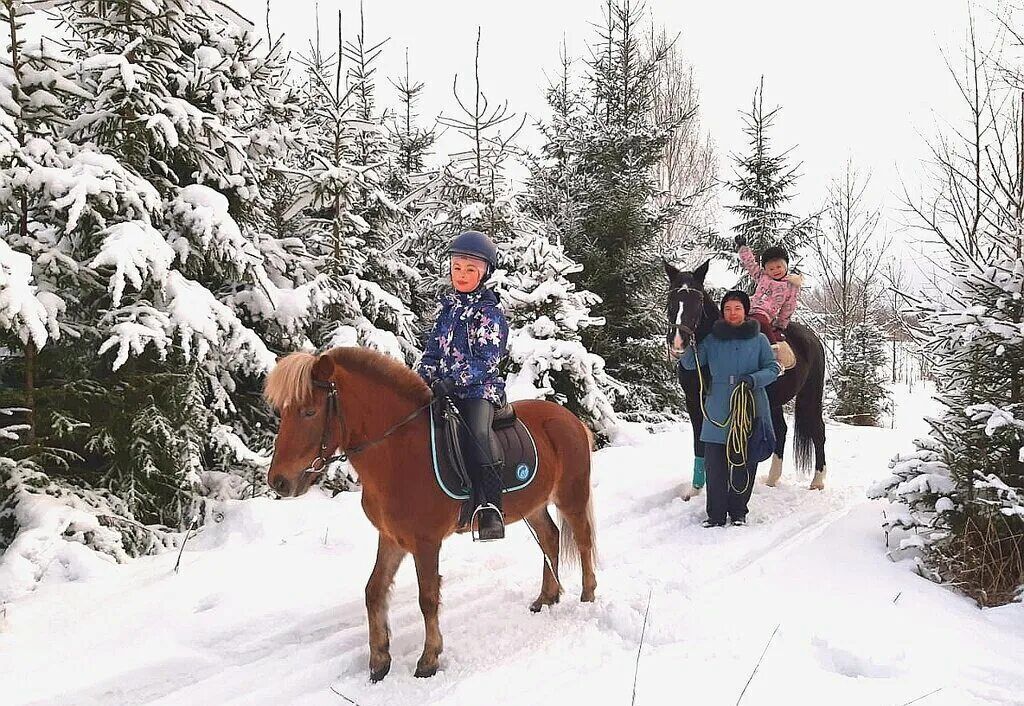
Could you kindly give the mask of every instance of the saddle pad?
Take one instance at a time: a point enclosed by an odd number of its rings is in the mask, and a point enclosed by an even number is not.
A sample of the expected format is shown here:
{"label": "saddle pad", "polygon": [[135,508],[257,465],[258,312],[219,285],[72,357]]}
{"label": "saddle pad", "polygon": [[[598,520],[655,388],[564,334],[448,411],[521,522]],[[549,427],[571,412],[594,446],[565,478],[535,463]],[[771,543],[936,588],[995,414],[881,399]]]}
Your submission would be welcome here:
{"label": "saddle pad", "polygon": [[[538,455],[535,442],[530,432],[520,419],[502,409],[496,416],[496,422],[493,426],[495,436],[501,447],[504,462],[501,474],[504,493],[511,493],[526,487],[535,479],[538,463]],[[462,456],[452,446],[449,430],[449,421],[440,405],[434,405],[431,410],[430,439],[434,473],[439,486],[446,495],[460,501],[469,499],[470,493],[460,465],[455,459]]]}

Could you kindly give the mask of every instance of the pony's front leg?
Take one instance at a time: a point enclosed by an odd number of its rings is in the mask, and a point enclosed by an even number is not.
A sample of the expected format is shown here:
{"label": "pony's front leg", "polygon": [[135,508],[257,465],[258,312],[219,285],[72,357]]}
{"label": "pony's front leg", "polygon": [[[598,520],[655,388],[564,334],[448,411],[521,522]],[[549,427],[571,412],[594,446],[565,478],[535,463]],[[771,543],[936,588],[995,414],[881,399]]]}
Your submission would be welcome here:
{"label": "pony's front leg", "polygon": [[368,619],[370,656],[369,665],[371,681],[378,682],[388,674],[391,665],[390,646],[390,630],[388,624],[388,595],[395,575],[406,553],[403,549],[382,534],[379,534],[378,551],[375,565],[365,589],[365,597]]}
{"label": "pony's front leg", "polygon": [[425,543],[419,545],[414,553],[419,589],[419,601],[425,624],[425,642],[423,652],[417,664],[415,677],[432,677],[438,669],[438,658],[443,649],[443,641],[439,626],[438,612],[440,600],[440,588],[439,559],[440,543]]}

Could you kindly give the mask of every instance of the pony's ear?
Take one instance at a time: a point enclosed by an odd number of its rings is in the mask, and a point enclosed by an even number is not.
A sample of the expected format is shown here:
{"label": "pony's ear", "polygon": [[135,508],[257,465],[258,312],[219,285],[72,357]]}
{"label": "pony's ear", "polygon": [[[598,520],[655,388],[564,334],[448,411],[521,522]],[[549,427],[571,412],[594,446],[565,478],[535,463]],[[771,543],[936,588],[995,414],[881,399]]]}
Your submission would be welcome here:
{"label": "pony's ear", "polygon": [[711,260],[709,259],[704,263],[700,266],[694,270],[693,275],[695,280],[702,285],[707,274],[710,264]]}
{"label": "pony's ear", "polygon": [[333,375],[335,365],[333,359],[328,354],[320,354],[313,366],[311,374],[313,379],[322,382],[327,382]]}
{"label": "pony's ear", "polygon": [[664,266],[665,272],[670,282],[673,282],[680,275],[680,271],[666,260],[663,257],[662,260]]}

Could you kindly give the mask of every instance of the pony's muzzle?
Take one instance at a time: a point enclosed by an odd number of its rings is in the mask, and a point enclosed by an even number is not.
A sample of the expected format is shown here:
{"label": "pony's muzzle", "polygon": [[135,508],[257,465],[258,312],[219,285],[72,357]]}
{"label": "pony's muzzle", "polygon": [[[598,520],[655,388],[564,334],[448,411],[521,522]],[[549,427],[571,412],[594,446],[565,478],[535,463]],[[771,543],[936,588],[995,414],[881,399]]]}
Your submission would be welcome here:
{"label": "pony's muzzle", "polygon": [[291,497],[294,493],[294,485],[288,478],[283,475],[276,475],[270,474],[268,477],[268,483],[281,497]]}

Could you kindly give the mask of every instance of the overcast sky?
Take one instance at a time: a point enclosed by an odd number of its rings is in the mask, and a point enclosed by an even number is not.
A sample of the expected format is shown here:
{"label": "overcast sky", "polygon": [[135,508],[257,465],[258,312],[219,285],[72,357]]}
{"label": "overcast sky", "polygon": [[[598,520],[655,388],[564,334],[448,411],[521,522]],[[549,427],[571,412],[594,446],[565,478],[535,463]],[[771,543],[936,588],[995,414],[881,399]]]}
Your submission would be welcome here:
{"label": "overcast sky", "polygon": [[[648,4],[654,22],[680,35],[679,43],[696,70],[704,126],[719,148],[723,176],[731,175],[730,153],[745,149],[740,110],[748,107],[761,74],[765,75],[767,104],[783,106],[773,136],[777,147],[797,146],[792,156],[803,164],[796,211],[805,213],[821,204],[828,179],[840,172],[847,157],[873,174],[873,198],[887,206],[890,229],[899,219],[900,175],[915,188],[920,181],[920,161],[926,154],[923,137],[933,134],[936,119],[951,119],[960,107],[941,50],[954,57],[964,37],[968,5],[962,0],[862,0],[856,3],[801,0],[689,2],[652,0]],[[592,23],[600,21],[601,0],[520,0],[504,3],[483,3],[478,0],[437,0],[427,3],[398,0],[366,0],[367,35],[371,41],[390,37],[378,68],[383,77],[400,73],[408,47],[413,77],[428,84],[422,106],[424,117],[454,109],[450,88],[456,72],[470,80],[476,27],[482,27],[481,76],[490,99],[508,99],[511,109],[537,117],[545,115],[543,88],[557,65],[558,47],[564,36],[571,55],[581,56],[594,34]],[[285,33],[289,47],[302,52],[314,34],[316,11],[312,0],[270,0],[270,25],[274,35]],[[359,0],[319,0],[321,39],[325,47],[336,40],[338,9],[342,14],[342,33],[348,38],[356,34]],[[265,28],[266,0],[238,0],[231,4]],[[378,95],[385,104],[394,101],[394,90],[382,80]],[[535,144],[537,134],[529,128],[524,141]]]}

